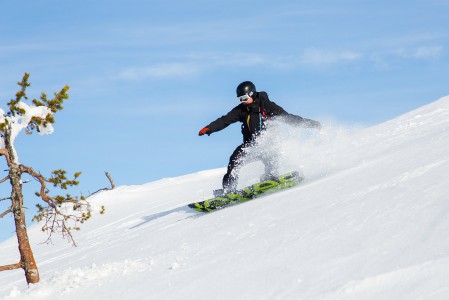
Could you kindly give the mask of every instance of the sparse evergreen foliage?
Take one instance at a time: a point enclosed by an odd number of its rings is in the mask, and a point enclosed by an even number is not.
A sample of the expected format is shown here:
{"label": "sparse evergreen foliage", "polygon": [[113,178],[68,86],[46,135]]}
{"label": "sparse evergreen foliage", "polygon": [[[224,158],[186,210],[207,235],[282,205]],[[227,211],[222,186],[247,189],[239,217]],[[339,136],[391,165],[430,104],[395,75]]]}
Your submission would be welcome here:
{"label": "sparse evergreen foliage", "polygon": [[[27,129],[28,134],[35,130],[39,132],[40,125],[46,127],[46,125],[55,123],[54,114],[63,109],[63,102],[69,98],[68,90],[70,86],[66,85],[58,92],[54,93],[54,97],[52,99],[48,99],[46,93],[42,93],[39,100],[35,99],[31,100],[35,107],[44,106],[50,109],[51,113],[47,114],[45,118],[34,116],[29,123]],[[29,73],[25,73],[21,81],[17,83],[20,87],[20,89],[16,94],[16,98],[10,100],[7,104],[10,110],[4,115],[11,116],[22,115],[26,113],[25,109],[17,104],[21,103],[19,102],[29,100],[26,94],[26,90],[30,85],[29,80]],[[0,124],[0,129],[3,133],[9,123],[6,118],[6,121]]]}

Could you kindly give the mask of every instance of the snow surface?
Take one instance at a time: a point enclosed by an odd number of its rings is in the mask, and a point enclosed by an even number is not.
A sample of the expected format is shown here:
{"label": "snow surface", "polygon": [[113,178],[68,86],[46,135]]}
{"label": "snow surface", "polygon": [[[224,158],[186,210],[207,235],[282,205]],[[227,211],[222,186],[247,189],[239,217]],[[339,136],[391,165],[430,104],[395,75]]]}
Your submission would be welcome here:
{"label": "snow surface", "polygon": [[[378,126],[364,129],[328,125],[319,133],[279,125],[272,130],[284,135],[283,141],[274,143],[282,155],[282,169],[301,169],[307,179],[297,187],[209,214],[197,213],[188,209],[185,204],[210,197],[212,189],[219,187],[224,168],[209,170],[175,178],[168,178],[139,186],[123,186],[94,196],[91,200],[97,206],[106,205],[106,215],[97,214],[74,235],[79,247],[73,247],[64,240],[54,236],[52,245],[39,244],[47,238],[35,224],[29,231],[41,276],[41,283],[27,287],[22,270],[0,272],[0,299],[314,299],[449,299],[449,114],[449,96],[435,102]],[[15,238],[0,243],[0,264],[16,263],[19,259]],[[242,184],[257,180],[263,167],[258,162],[242,170]]]}

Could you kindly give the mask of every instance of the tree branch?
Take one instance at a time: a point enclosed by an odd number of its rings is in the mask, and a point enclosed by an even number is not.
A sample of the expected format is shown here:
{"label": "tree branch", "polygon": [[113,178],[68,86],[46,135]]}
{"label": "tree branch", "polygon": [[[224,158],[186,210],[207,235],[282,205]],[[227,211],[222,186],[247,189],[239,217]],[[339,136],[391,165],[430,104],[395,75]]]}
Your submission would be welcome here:
{"label": "tree branch", "polygon": [[47,195],[45,191],[46,189],[46,179],[40,174],[35,171],[30,167],[24,166],[25,165],[20,165],[21,171],[27,173],[33,177],[40,182],[41,186],[40,193],[40,195],[43,201],[44,201],[51,206],[54,207],[54,203],[52,203],[52,198]]}
{"label": "tree branch", "polygon": [[0,214],[0,218],[2,218],[9,213],[13,212],[12,211],[11,207],[5,211],[4,212]]}
{"label": "tree branch", "polygon": [[5,198],[0,198],[0,201],[11,200],[11,197],[3,197]]}
{"label": "tree branch", "polygon": [[109,181],[111,185],[111,188],[106,188],[108,187],[100,189],[92,193],[88,196],[87,197],[87,198],[93,195],[102,191],[109,190],[111,190],[115,188],[115,186],[114,182],[111,177],[109,173],[107,172],[105,172],[105,174]]}
{"label": "tree branch", "polygon": [[114,181],[112,179],[109,173],[107,172],[105,172],[106,177],[107,177],[110,182],[111,186],[111,189],[114,189],[115,187]]}
{"label": "tree branch", "polygon": [[6,177],[0,180],[0,184],[4,182],[10,178],[8,174]]}
{"label": "tree branch", "polygon": [[22,264],[19,262],[20,263],[12,264],[8,265],[0,266],[0,272],[3,271],[11,270],[16,269],[22,268]]}
{"label": "tree branch", "polygon": [[10,157],[8,152],[7,149],[0,149],[0,155],[6,156],[5,157],[5,158],[7,161],[8,166],[10,165],[11,161],[10,162]]}
{"label": "tree branch", "polygon": [[[59,231],[62,233],[63,237],[67,237],[72,244],[76,247],[76,244],[72,235],[72,230],[79,230],[78,223],[83,223],[91,217],[90,205],[84,197],[71,197],[70,195],[62,196],[53,196],[47,195],[48,191],[45,183],[50,182],[55,185],[61,185],[61,189],[64,184],[70,181],[62,181],[57,178],[53,180],[48,180],[38,173],[31,167],[20,165],[20,169],[22,172],[27,173],[41,183],[40,193],[36,193],[47,205],[47,207],[38,205],[38,214],[32,219],[39,221],[37,222],[43,221],[42,231],[46,231],[48,234],[48,238],[46,242],[51,242],[51,237],[54,232]],[[59,172],[55,176],[61,173],[63,175],[63,173]]]}

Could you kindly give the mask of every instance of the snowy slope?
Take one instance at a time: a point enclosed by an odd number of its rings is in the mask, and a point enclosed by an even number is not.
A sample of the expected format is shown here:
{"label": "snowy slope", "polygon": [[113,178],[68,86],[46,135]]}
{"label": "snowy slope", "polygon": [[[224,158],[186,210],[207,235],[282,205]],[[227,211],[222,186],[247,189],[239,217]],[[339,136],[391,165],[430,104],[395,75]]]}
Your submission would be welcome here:
{"label": "snowy slope", "polygon": [[[283,156],[283,169],[300,168],[308,178],[298,187],[209,214],[199,214],[186,208],[185,204],[210,196],[211,190],[219,185],[224,169],[210,170],[176,178],[165,179],[140,186],[125,186],[95,196],[92,200],[96,205],[106,205],[107,214],[95,216],[74,236],[79,246],[75,248],[55,236],[53,245],[38,244],[46,239],[35,225],[29,231],[41,274],[41,283],[27,288],[21,270],[0,272],[0,299],[403,299],[449,299],[449,178],[449,96],[431,104],[383,124],[366,129],[352,129],[329,126],[320,134],[303,135],[299,129],[279,128],[287,137],[278,147]],[[0,264],[15,263],[18,259],[17,244],[11,239],[0,244]],[[257,172],[245,169],[241,180],[249,183],[257,178]]]}

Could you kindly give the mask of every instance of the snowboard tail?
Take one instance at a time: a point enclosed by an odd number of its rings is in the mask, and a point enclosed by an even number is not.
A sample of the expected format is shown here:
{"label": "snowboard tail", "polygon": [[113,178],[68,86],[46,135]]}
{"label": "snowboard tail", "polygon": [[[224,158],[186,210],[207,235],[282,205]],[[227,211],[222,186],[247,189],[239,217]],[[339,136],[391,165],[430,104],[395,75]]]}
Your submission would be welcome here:
{"label": "snowboard tail", "polygon": [[266,180],[252,185],[240,190],[228,193],[206,200],[194,203],[188,204],[189,207],[199,212],[210,212],[216,210],[235,204],[245,202],[258,197],[294,186],[301,182],[304,178],[299,172],[293,171],[272,179]]}

